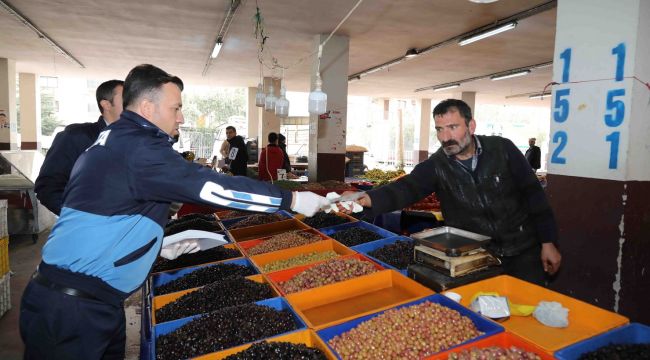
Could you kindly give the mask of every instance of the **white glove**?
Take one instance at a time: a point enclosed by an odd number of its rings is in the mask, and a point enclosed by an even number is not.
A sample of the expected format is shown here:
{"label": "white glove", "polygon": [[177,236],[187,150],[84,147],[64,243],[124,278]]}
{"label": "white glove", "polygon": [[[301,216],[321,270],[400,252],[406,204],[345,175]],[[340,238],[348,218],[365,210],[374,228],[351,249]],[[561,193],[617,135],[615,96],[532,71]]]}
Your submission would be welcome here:
{"label": "white glove", "polygon": [[193,253],[201,250],[197,241],[180,241],[162,248],[160,256],[169,260],[173,260],[182,255],[188,253]]}
{"label": "white glove", "polygon": [[329,207],[330,203],[325,197],[316,194],[312,192],[293,192],[293,205],[290,210],[303,214],[308,217],[312,216],[323,209]]}

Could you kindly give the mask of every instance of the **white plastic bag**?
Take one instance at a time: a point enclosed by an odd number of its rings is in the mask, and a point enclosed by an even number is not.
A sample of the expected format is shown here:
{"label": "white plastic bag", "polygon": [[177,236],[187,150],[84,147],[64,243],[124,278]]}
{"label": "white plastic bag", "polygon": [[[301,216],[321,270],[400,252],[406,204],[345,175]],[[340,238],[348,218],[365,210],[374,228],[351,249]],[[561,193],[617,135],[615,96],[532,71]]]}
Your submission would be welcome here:
{"label": "white plastic bag", "polygon": [[559,302],[551,301],[553,302],[541,301],[537,306],[533,314],[536,319],[543,324],[550,327],[563,328],[568,327],[568,314],[569,310],[562,306]]}
{"label": "white plastic bag", "polygon": [[483,295],[478,297],[470,304],[470,308],[474,311],[486,317],[493,319],[504,319],[510,317],[510,312],[507,298],[502,296],[491,296]]}

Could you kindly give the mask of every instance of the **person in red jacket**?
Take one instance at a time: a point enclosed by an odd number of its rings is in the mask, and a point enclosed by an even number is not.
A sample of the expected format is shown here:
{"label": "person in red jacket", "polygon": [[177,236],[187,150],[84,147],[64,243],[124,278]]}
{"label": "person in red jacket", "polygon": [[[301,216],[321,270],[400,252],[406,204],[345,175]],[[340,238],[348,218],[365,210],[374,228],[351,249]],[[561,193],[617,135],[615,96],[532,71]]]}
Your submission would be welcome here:
{"label": "person in red jacket", "polygon": [[278,145],[278,135],[272,131],[268,136],[268,144],[266,148],[262,149],[260,156],[258,165],[259,175],[259,179],[264,181],[277,180],[277,170],[283,168],[284,159],[284,155],[281,149]]}

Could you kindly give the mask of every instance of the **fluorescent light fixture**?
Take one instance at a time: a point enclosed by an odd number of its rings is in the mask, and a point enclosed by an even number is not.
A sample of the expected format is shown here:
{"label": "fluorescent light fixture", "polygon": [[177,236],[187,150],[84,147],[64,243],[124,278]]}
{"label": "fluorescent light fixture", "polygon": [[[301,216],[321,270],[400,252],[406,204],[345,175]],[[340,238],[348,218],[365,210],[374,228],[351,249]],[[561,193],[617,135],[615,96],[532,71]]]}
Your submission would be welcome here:
{"label": "fluorescent light fixture", "polygon": [[489,78],[492,80],[500,80],[517,77],[522,76],[529,74],[532,70],[525,70],[521,71],[509,73],[502,75],[494,75]]}
{"label": "fluorescent light fixture", "polygon": [[534,94],[529,96],[529,99],[540,99],[549,98],[551,94],[550,92],[546,92],[548,93],[544,93]]}
{"label": "fluorescent light fixture", "polygon": [[451,84],[449,85],[436,88],[433,89],[434,92],[442,91],[455,88],[460,87],[460,84],[458,83],[456,84]]}
{"label": "fluorescent light fixture", "polygon": [[215,44],[211,54],[211,58],[214,59],[217,57],[221,49],[223,44],[221,41],[217,41]]}
{"label": "fluorescent light fixture", "polygon": [[462,46],[478,41],[497,34],[513,29],[517,26],[517,21],[513,21],[502,25],[498,26],[483,32],[464,38],[459,41],[459,45]]}
{"label": "fluorescent light fixture", "polygon": [[404,57],[407,58],[413,58],[418,56],[419,54],[417,49],[413,48],[410,48],[406,53]]}

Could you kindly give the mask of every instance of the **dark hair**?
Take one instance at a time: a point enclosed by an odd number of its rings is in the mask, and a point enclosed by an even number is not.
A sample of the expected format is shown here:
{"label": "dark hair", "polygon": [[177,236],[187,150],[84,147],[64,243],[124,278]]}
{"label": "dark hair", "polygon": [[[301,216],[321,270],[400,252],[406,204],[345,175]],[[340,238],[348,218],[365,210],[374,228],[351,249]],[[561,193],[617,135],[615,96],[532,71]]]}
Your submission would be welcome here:
{"label": "dark hair", "polygon": [[183,90],[183,83],[181,79],[166,72],[159,68],[149,64],[143,64],[137,66],[130,71],[125,80],[123,94],[123,99],[124,109],[138,101],[141,97],[146,96],[152,101],[156,101],[161,87],[168,83],[173,83],[178,86],[181,91]]}
{"label": "dark hair", "polygon": [[278,134],[274,132],[272,132],[268,134],[268,142],[271,143],[275,143],[278,139]]}
{"label": "dark hair", "polygon": [[281,134],[278,134],[278,138],[280,142],[282,142],[286,140],[286,138],[283,134],[279,133]]}
{"label": "dark hair", "polygon": [[446,114],[446,113],[456,110],[465,120],[466,125],[469,125],[469,123],[472,119],[471,109],[468,104],[461,100],[455,99],[447,99],[442,101],[437,105],[435,107],[433,111],[433,117]]}
{"label": "dark hair", "polygon": [[103,113],[103,109],[100,103],[102,100],[106,100],[113,104],[113,100],[115,95],[115,89],[119,86],[124,86],[124,81],[120,80],[111,80],[101,83],[96,90],[96,99],[97,103],[100,113]]}
{"label": "dark hair", "polygon": [[228,126],[227,125],[226,130],[231,130],[236,132],[236,128],[233,126]]}

